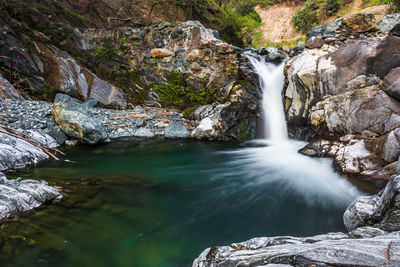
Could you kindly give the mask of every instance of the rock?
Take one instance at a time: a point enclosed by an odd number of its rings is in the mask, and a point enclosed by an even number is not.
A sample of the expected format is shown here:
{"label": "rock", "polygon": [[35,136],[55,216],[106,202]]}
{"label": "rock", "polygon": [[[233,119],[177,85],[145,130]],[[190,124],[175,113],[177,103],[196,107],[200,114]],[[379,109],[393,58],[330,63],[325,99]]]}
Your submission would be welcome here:
{"label": "rock", "polygon": [[92,82],[90,87],[90,91],[89,98],[93,99],[98,101],[105,106],[114,108],[123,109],[127,107],[127,102],[125,98],[120,89],[103,80],[100,79],[96,76],[92,74]]}
{"label": "rock", "polygon": [[400,50],[400,38],[392,36],[379,40],[358,41],[353,44],[343,47],[332,54],[332,57],[334,64],[338,69],[337,73],[338,77],[342,77],[337,85],[340,89],[344,84],[360,75],[367,74],[375,74],[383,78],[391,70],[399,66],[400,64],[400,55],[397,55],[396,51]]}
{"label": "rock", "polygon": [[108,137],[107,131],[105,127],[101,123],[101,122],[93,117],[83,104],[65,94],[57,94],[56,98],[54,102],[52,111],[55,121],[66,134],[71,137],[79,140],[85,143],[91,144],[95,144],[100,142],[104,142]]}
{"label": "rock", "polygon": [[46,182],[41,182],[33,180],[21,180],[20,178],[13,180],[8,180],[4,175],[0,174],[1,181],[0,186],[0,222],[10,217],[23,214],[47,202],[62,198],[62,196],[55,188],[48,186]]}
{"label": "rock", "polygon": [[351,31],[351,33],[361,33],[373,31],[377,31],[378,30],[375,23],[375,16],[371,14],[365,14],[361,13],[363,14],[357,14],[353,16],[348,18],[344,18],[342,22],[342,26],[344,27],[346,31]]}
{"label": "rock", "polygon": [[173,52],[170,51],[166,49],[157,48],[150,50],[150,55],[151,57],[160,58],[169,57],[173,55]]}
{"label": "rock", "polygon": [[397,100],[400,101],[400,67],[399,67],[392,69],[385,77],[383,83],[383,87],[384,91]]}
{"label": "rock", "polygon": [[329,157],[333,158],[333,164],[339,172],[347,175],[359,177],[360,176],[367,176],[379,179],[387,179],[387,177],[382,177],[382,173],[378,173],[383,167],[380,160],[371,152],[367,148],[364,140],[354,139],[354,136],[350,135],[346,135],[341,137],[339,141],[323,140],[315,140],[311,142],[304,147],[299,152],[306,155],[314,157]]}
{"label": "rock", "polygon": [[395,131],[391,131],[387,137],[384,147],[384,160],[388,162],[388,163],[392,163],[398,160],[398,159],[400,155],[400,147],[399,143],[395,134]]}
{"label": "rock", "polygon": [[165,137],[168,138],[186,138],[190,137],[190,135],[188,129],[181,123],[177,121],[174,120],[170,122],[165,130]]}
{"label": "rock", "polygon": [[324,40],[320,37],[313,36],[307,40],[305,45],[306,45],[307,48],[312,49],[317,48],[321,48],[323,46],[324,42]]}
{"label": "rock", "polygon": [[330,132],[341,133],[362,133],[365,129],[381,135],[385,133],[385,125],[389,119],[394,114],[400,114],[400,103],[389,97],[386,93],[375,86],[365,88],[351,91],[341,94],[326,98],[314,106],[310,111],[310,121],[313,126],[318,127],[325,124]]}
{"label": "rock", "polygon": [[396,216],[394,222],[393,219],[390,226],[391,231],[400,230],[400,220],[397,215],[392,213],[400,208],[400,203],[393,203],[396,198],[398,198],[400,189],[400,176],[393,176],[384,189],[376,195],[370,196],[363,196],[358,198],[348,206],[343,216],[345,226],[350,231],[362,226],[370,226],[379,225],[379,228],[386,230],[384,222],[390,221],[388,217]]}
{"label": "rock", "polygon": [[137,129],[133,135],[133,136],[137,137],[148,138],[152,138],[156,135],[148,129],[144,127],[140,127],[142,128]]}
{"label": "rock", "polygon": [[400,24],[397,24],[397,25],[393,27],[391,31],[388,33],[390,34],[397,37],[400,37]]}
{"label": "rock", "polygon": [[164,23],[161,23],[158,25],[158,29],[161,30],[162,30],[171,26],[171,23],[169,22],[162,22]]}
{"label": "rock", "polygon": [[400,127],[400,116],[395,114],[392,114],[388,121],[385,124],[385,132],[389,132],[396,129]]}
{"label": "rock", "polygon": [[0,101],[10,99],[23,100],[23,99],[16,89],[10,84],[8,80],[6,80],[0,73]]}
{"label": "rock", "polygon": [[[24,169],[32,165],[35,165],[41,161],[45,160],[49,158],[49,156],[37,147],[21,139],[16,138],[2,133],[0,133],[0,171]],[[55,143],[54,139],[47,135],[43,135],[38,132],[32,132],[31,130],[31,135],[34,135],[37,139],[39,135],[40,136],[51,143]]]}
{"label": "rock", "polygon": [[349,91],[356,89],[359,89],[367,87],[372,85],[376,85],[379,84],[380,81],[378,77],[374,76],[371,76],[362,75],[358,76],[352,80],[346,83],[346,89]]}
{"label": "rock", "polygon": [[205,138],[209,138],[213,136],[214,128],[214,124],[211,118],[207,117],[203,119],[202,119],[199,124],[193,131],[191,134],[191,137],[194,138],[201,139]]}
{"label": "rock", "polygon": [[358,238],[351,237],[342,233],[333,233],[310,237],[301,238],[284,236],[285,237],[268,237],[254,238],[241,243],[235,243],[228,246],[218,246],[206,249],[193,262],[193,267],[215,267],[222,266],[226,267],[243,266],[355,266],[379,266],[394,265],[400,261],[400,256],[397,252],[400,248],[400,232],[388,233],[382,234],[378,232],[379,235],[370,237]]}
{"label": "rock", "polygon": [[146,106],[153,107],[157,107],[159,108],[163,106],[160,103],[160,99],[158,95],[154,90],[155,89],[150,89],[146,99],[144,103]]}
{"label": "rock", "polygon": [[39,77],[41,74],[32,58],[28,53],[21,41],[17,38],[15,32],[10,28],[0,23],[0,63],[7,69],[9,68],[18,71],[24,75],[35,78]]}
{"label": "rock", "polygon": [[389,33],[396,25],[400,23],[400,13],[395,13],[397,14],[389,14],[383,17],[377,24],[381,32],[385,33]]}
{"label": "rock", "polygon": [[125,108],[127,104],[126,100],[120,89],[103,80],[99,79],[97,76],[87,69],[79,65],[73,57],[66,52],[61,50],[54,46],[50,46],[40,43],[36,43],[38,58],[37,60],[43,65],[43,74],[47,83],[58,91],[69,95],[73,97],[85,100],[89,99],[95,99],[105,106],[116,108]]}
{"label": "rock", "polygon": [[307,32],[306,39],[307,40],[311,39],[312,37],[316,37],[324,39],[327,38],[332,37],[336,35],[343,21],[343,18],[339,18],[339,19],[332,21],[326,23],[312,28],[311,30]]}
{"label": "rock", "polygon": [[[287,118],[289,122],[295,125],[301,125],[305,123],[310,108],[320,100],[321,100],[325,93],[326,88],[321,88],[320,83],[321,85],[322,70],[332,70],[325,72],[330,73],[335,72],[335,67],[329,60],[324,62],[325,63],[323,69],[321,69],[320,60],[323,56],[328,54],[330,50],[313,49],[311,50],[306,50],[297,56],[290,59],[286,62],[285,69],[285,75],[288,80],[288,86],[285,91],[285,106]],[[329,75],[326,75],[325,81],[330,81],[331,79]],[[324,87],[328,87],[328,85],[324,85]]]}
{"label": "rock", "polygon": [[49,133],[50,136],[56,140],[57,144],[62,145],[67,141],[68,137],[61,129],[52,129]]}

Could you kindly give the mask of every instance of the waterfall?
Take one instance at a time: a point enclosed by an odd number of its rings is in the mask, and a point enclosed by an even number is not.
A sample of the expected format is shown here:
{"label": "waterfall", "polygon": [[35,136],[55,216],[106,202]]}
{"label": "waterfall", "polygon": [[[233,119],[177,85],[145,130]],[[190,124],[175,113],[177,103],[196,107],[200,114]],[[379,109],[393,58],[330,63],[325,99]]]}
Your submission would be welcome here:
{"label": "waterfall", "polygon": [[259,76],[259,81],[263,94],[262,108],[264,125],[264,137],[270,141],[283,141],[288,139],[287,130],[282,99],[282,91],[284,84],[284,75],[283,70],[284,66],[284,62],[277,65],[272,63],[266,62],[265,58],[257,59],[256,57],[249,55],[248,57],[255,70]]}

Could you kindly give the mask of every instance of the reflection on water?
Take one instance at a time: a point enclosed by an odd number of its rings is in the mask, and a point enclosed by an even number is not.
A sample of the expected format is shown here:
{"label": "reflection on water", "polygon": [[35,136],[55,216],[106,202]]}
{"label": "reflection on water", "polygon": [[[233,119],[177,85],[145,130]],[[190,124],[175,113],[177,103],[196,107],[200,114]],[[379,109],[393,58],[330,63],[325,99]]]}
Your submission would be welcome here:
{"label": "reflection on water", "polygon": [[270,144],[260,141],[241,146],[228,144],[175,142],[142,144],[119,143],[95,148],[84,147],[67,151],[69,159],[83,163],[73,164],[52,162],[24,173],[23,177],[45,178],[53,184],[62,185],[65,189],[65,198],[57,204],[48,206],[26,217],[15,219],[3,225],[0,236],[0,262],[6,266],[190,266],[191,262],[204,248],[214,245],[241,241],[258,236],[291,235],[303,236],[335,231],[343,231],[342,214],[345,208],[359,193],[353,186],[333,172],[328,161],[311,159],[296,153],[300,143],[288,142]]}

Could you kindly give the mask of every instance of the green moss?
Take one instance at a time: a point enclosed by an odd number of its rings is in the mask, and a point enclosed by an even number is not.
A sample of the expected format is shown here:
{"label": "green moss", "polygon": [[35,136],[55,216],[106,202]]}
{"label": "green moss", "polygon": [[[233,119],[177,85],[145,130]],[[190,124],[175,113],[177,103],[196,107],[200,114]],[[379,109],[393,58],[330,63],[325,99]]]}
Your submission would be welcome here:
{"label": "green moss", "polygon": [[[217,98],[217,88],[209,88],[205,87],[199,90],[196,90],[188,86],[186,82],[187,76],[177,71],[173,71],[168,75],[166,84],[160,84],[152,83],[151,86],[157,93],[159,95],[161,102],[164,107],[174,108],[178,109],[182,111],[186,117],[189,117],[196,107],[203,105],[209,104],[215,102]],[[206,79],[203,83],[207,83]]]}
{"label": "green moss", "polygon": [[86,21],[85,17],[77,13],[70,11],[66,11],[66,15],[80,22],[85,23]]}
{"label": "green moss", "polygon": [[253,125],[246,121],[242,121],[239,127],[239,132],[238,136],[240,140],[249,140],[254,138],[255,134],[255,128]]}

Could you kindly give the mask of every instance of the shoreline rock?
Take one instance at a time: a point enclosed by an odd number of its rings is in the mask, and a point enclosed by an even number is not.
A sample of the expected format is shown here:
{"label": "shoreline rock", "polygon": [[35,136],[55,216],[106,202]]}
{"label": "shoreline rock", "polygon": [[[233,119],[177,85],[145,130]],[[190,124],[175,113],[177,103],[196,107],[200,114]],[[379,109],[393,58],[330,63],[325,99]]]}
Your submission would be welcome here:
{"label": "shoreline rock", "polygon": [[27,180],[22,180],[20,178],[9,180],[0,171],[0,223],[8,218],[24,214],[46,203],[61,199],[63,196],[53,187],[49,186],[45,181]]}

